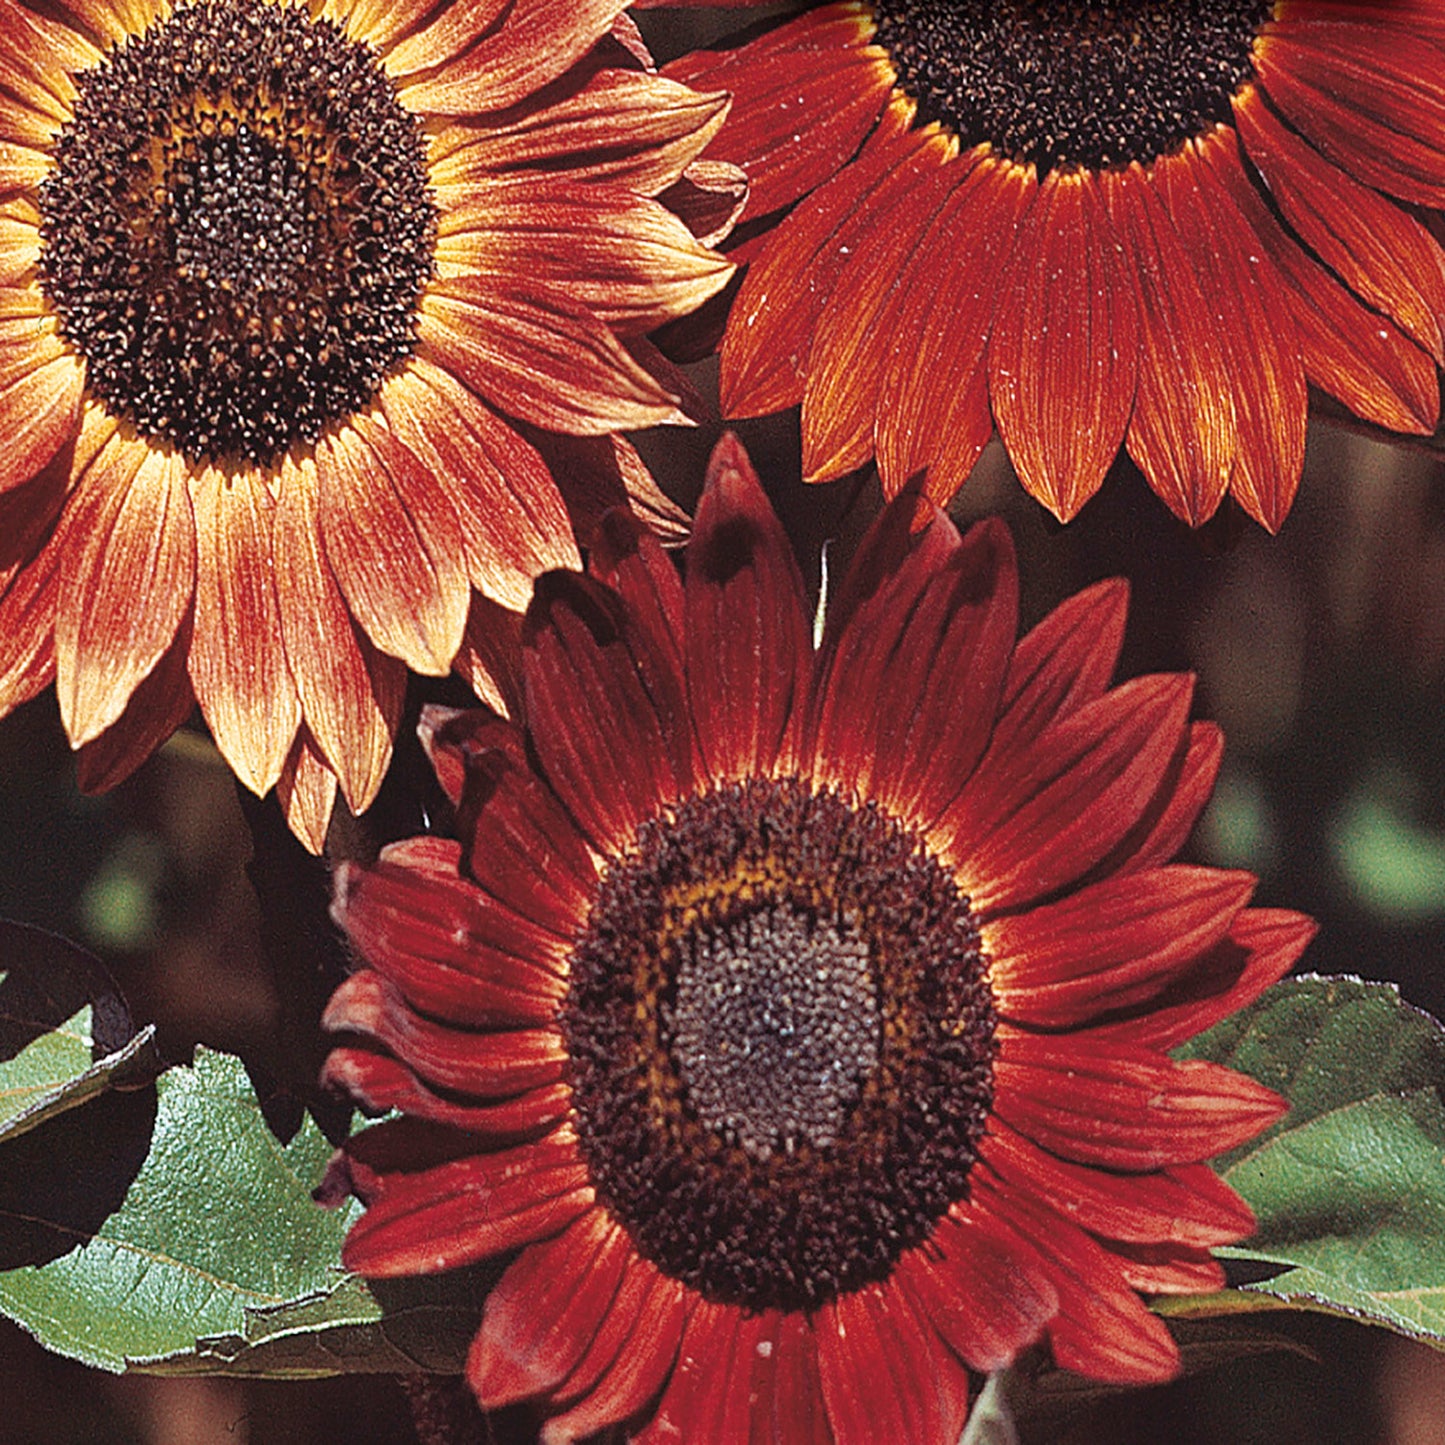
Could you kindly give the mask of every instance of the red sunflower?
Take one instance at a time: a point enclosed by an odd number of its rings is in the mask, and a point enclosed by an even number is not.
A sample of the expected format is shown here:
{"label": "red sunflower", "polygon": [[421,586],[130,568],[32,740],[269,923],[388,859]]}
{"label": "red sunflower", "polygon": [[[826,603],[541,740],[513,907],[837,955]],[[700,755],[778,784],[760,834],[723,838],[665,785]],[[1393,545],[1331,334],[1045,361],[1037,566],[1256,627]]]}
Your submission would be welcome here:
{"label": "red sunflower", "polygon": [[1188,722],[1191,679],[1166,674],[1108,687],[1124,623],[1125,589],[1106,583],[1076,597],[1015,644],[1017,575],[1006,529],[988,523],[963,536],[929,503],[898,499],[871,532],[813,647],[800,572],[744,454],[726,439],[715,456],[680,580],[654,540],[618,513],[601,535],[590,572],[540,578],[525,624],[525,727],[480,714],[430,714],[424,729],[439,776],[458,803],[462,843],[416,837],[338,876],[334,913],[365,965],[333,997],[325,1023],[351,1037],[331,1055],[326,1073],[372,1108],[406,1113],[353,1139],[338,1175],[369,1204],[345,1245],[346,1265],[369,1276],[421,1274],[520,1250],[489,1298],[467,1375],[483,1405],[541,1401],[555,1442],[627,1420],[642,1441],[953,1443],[968,1412],[969,1371],[993,1370],[1045,1335],[1061,1364],[1110,1381],[1164,1380],[1178,1369],[1176,1346],[1136,1293],[1207,1290],[1222,1282],[1208,1249],[1248,1234],[1251,1213],[1203,1162],[1280,1117],[1282,1100],[1242,1075],[1165,1052],[1253,998],[1292,964],[1313,929],[1303,916],[1248,908],[1251,876],[1171,863],[1209,793],[1221,751],[1217,728]]}
{"label": "red sunflower", "polygon": [[586,436],[681,419],[679,393],[640,335],[689,310],[723,286],[732,269],[661,203],[716,220],[715,170],[692,165],[727,105],[645,71],[621,0],[563,6],[539,0],[449,6],[277,0],[0,0],[0,592],[0,713],[56,681],[62,719],[89,787],[106,786],[137,765],[198,703],[223,755],[258,794],[280,782],[293,824],[316,846],[338,781],[352,809],[365,808],[385,771],[407,671],[445,674],[462,647],[473,597],[520,610],[537,572],[577,561],[564,503],[541,456],[513,425]]}
{"label": "red sunflower", "polygon": [[721,352],[721,392],[727,415],[752,416],[801,403],[805,470],[813,481],[834,478],[875,456],[889,494],[926,468],[928,493],[941,502],[955,494],[996,429],[1026,489],[1065,521],[1097,490],[1122,444],[1173,513],[1198,526],[1228,493],[1270,531],[1287,516],[1301,474],[1308,382],[1372,423],[1402,432],[1430,433],[1438,419],[1437,367],[1445,356],[1445,261],[1434,216],[1445,196],[1445,0],[919,0],[817,6],[735,49],[685,55],[664,73],[735,97],[714,153],[744,164],[751,180],[748,214],[764,233],[735,254],[753,263],[733,306]]}

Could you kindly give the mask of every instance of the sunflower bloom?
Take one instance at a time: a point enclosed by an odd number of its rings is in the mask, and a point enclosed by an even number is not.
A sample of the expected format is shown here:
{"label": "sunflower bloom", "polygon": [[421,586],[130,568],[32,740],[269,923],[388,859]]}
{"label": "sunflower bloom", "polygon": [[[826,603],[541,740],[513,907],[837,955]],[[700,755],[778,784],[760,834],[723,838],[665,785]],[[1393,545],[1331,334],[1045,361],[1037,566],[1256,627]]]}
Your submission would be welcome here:
{"label": "sunflower bloom", "polygon": [[926,468],[928,493],[942,503],[956,492],[996,430],[1025,488],[1061,519],[1071,519],[1098,488],[1122,445],[1175,515],[1198,526],[1230,495],[1265,528],[1276,530],[1292,506],[1303,458],[1308,383],[1375,425],[1428,434],[1438,421],[1437,367],[1445,357],[1445,254],[1418,211],[1445,205],[1445,6],[1440,0],[1117,0],[1037,4],[1029,0],[883,0],[819,6],[735,49],[685,55],[665,73],[735,98],[714,152],[746,166],[752,187],[747,217],[767,229],[737,254],[752,259],[721,345],[724,412],[747,417],[801,404],[805,471],[813,481],[834,478],[874,457],[890,495]]}
{"label": "sunflower bloom", "polygon": [[1164,1380],[1179,1367],[1175,1344],[1138,1294],[1211,1289],[1223,1278],[1208,1249],[1249,1233],[1251,1213],[1203,1162],[1279,1118],[1283,1101],[1244,1076],[1165,1052],[1253,998],[1295,961],[1313,926],[1299,915],[1248,908],[1250,875],[1170,864],[1208,795],[1221,752],[1217,728],[1188,722],[1190,679],[1156,675],[1109,688],[1126,606],[1117,583],[1079,594],[1015,645],[1017,577],[1007,530],[991,523],[961,537],[943,514],[909,492],[883,514],[835,600],[815,651],[797,563],[745,457],[730,438],[716,452],[680,579],[653,539],[617,513],[588,574],[547,573],[525,618],[524,724],[480,714],[430,714],[423,725],[440,779],[458,801],[461,843],[417,837],[339,875],[333,912],[365,965],[333,995],[326,1026],[346,1034],[326,1073],[372,1108],[406,1113],[353,1139],[332,1180],[368,1201],[343,1255],[363,1275],[415,1275],[519,1250],[488,1301],[467,1374],[482,1404],[541,1401],[554,1443],[627,1419],[643,1441],[954,1443],[967,1413],[969,1371],[996,1369],[1044,1336],[1061,1364],[1110,1381]]}
{"label": "sunflower bloom", "polygon": [[88,786],[105,787],[136,766],[198,703],[221,751],[244,783],[261,794],[279,782],[294,825],[316,845],[337,786],[355,811],[369,803],[387,764],[407,669],[442,675],[461,649],[473,599],[519,610],[538,571],[577,561],[563,500],[540,454],[513,425],[584,436],[682,419],[675,388],[640,336],[710,297],[732,269],[656,198],[666,191],[701,213],[706,189],[686,176],[727,104],[641,70],[620,0],[560,7],[537,0],[462,6],[166,0],[0,0],[0,480],[0,712],[56,682],[62,719]]}

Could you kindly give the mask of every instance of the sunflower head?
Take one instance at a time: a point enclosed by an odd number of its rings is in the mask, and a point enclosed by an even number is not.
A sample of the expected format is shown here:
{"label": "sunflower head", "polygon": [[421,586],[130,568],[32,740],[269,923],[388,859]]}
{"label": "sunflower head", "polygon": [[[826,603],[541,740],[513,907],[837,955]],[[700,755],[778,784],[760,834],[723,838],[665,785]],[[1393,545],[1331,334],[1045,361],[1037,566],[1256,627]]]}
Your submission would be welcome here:
{"label": "sunflower head", "polygon": [[[198,705],[222,754],[251,790],[277,789],[294,831],[319,852],[338,789],[354,812],[368,807],[386,771],[409,670],[435,676],[457,667],[489,702],[504,696],[496,670],[538,573],[578,561],[568,505],[586,516],[591,481],[654,512],[665,502],[618,431],[686,418],[688,388],[645,337],[724,286],[733,268],[698,238],[726,235],[745,189],[734,167],[694,164],[728,104],[656,75],[613,0],[569,10],[545,3],[359,6],[344,0],[80,0],[72,5],[0,1],[0,434],[0,714],[54,683],[85,787],[109,787],[134,769]],[[546,456],[569,440],[564,499]]]}
{"label": "sunflower head", "polygon": [[[1106,584],[1076,597],[1016,644],[1017,577],[1007,531],[991,523],[962,536],[914,491],[891,504],[861,549],[814,649],[798,566],[742,451],[730,439],[716,452],[681,578],[653,539],[619,515],[601,529],[588,575],[553,573],[539,581],[524,627],[524,710],[518,725],[482,714],[429,713],[423,737],[458,810],[461,843],[414,838],[339,876],[334,911],[364,965],[332,998],[325,1023],[344,1036],[326,1072],[370,1107],[407,1113],[352,1140],[338,1173],[370,1206],[345,1247],[348,1266],[372,1275],[423,1273],[521,1248],[488,1303],[467,1372],[484,1405],[533,1397],[549,1410],[549,1441],[650,1417],[640,1439],[671,1439],[716,1406],[726,1440],[957,1439],[968,1404],[968,1369],[995,1369],[1043,1335],[1064,1364],[1110,1380],[1160,1379],[1178,1367],[1173,1342],[1135,1293],[1210,1289],[1223,1278],[1207,1250],[1249,1232],[1250,1213],[1202,1162],[1279,1118],[1279,1098],[1228,1069],[1172,1062],[1165,1051],[1254,997],[1297,958],[1309,920],[1247,909],[1251,877],[1169,864],[1205,802],[1220,755],[1217,730],[1188,722],[1189,680],[1165,675],[1109,688],[1123,625],[1123,589]],[[882,1360],[899,1390],[869,1389]]]}

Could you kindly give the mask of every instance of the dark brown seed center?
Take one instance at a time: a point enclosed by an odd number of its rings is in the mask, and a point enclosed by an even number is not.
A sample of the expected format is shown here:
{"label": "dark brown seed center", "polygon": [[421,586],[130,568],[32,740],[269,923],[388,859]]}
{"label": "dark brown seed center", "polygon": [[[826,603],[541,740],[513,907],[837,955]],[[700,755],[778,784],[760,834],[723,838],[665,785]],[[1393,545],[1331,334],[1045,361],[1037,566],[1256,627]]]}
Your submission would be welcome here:
{"label": "dark brown seed center", "polygon": [[877,42],[889,52],[902,88],[919,102],[921,118],[942,121],[967,145],[988,141],[1002,155],[1041,169],[1122,167],[1135,160],[1147,164],[1230,117],[1229,100],[1252,75],[1252,44],[1273,9],[1270,0],[873,0]]}
{"label": "dark brown seed center", "polygon": [[750,1308],[808,1308],[888,1274],[901,1252],[923,1240],[949,1205],[963,1198],[992,1098],[993,1002],[969,902],[915,835],[873,805],[860,807],[797,782],[752,780],[692,799],[641,829],[633,851],[609,865],[574,955],[564,1018],[579,1139],[602,1203],[624,1224],[641,1254],[710,1298]]}
{"label": "dark brown seed center", "polygon": [[85,357],[88,389],[148,438],[172,443],[194,462],[238,460],[264,465],[371,402],[388,368],[412,352],[419,294],[432,272],[436,215],[427,185],[424,138],[371,51],[298,5],[260,0],[197,0],[112,51],[98,66],[78,76],[75,113],[56,138],[53,171],[41,187],[41,285],[60,317],[63,333]]}

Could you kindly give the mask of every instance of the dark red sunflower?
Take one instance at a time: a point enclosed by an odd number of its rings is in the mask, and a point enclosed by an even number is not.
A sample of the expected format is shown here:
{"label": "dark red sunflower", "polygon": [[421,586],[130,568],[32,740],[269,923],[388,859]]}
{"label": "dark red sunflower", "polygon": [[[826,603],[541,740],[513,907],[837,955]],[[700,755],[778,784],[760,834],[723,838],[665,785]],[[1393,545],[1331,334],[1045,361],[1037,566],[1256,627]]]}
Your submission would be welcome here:
{"label": "dark red sunflower", "polygon": [[353,810],[368,805],[386,769],[408,670],[444,675],[468,644],[469,612],[524,607],[537,572],[578,560],[562,496],[540,453],[516,426],[586,437],[683,418],[675,375],[656,361],[642,334],[691,309],[722,286],[733,269],[682,222],[726,229],[726,208],[694,161],[727,106],[648,72],[623,0],[360,4],[352,0],[0,0],[0,657],[0,715],[55,680],[62,719],[89,787],[106,786],[140,763],[197,703],[230,766],[257,793],[278,785],[295,829],[317,847],[338,785]]}
{"label": "dark red sunflower", "polygon": [[369,1205],[345,1246],[346,1265],[369,1276],[418,1274],[520,1250],[489,1298],[467,1373],[481,1402],[542,1401],[552,1442],[629,1420],[643,1441],[955,1442],[968,1409],[969,1371],[997,1368],[1044,1335],[1061,1364],[1107,1380],[1162,1380],[1178,1368],[1176,1346],[1136,1293],[1207,1290],[1222,1282],[1208,1249],[1249,1233],[1251,1213],[1203,1162],[1280,1117],[1283,1101],[1242,1075],[1165,1052],[1254,997],[1292,964],[1313,928],[1301,915],[1247,908],[1251,876],[1171,863],[1210,791],[1222,743],[1214,726],[1189,723],[1190,678],[1146,676],[1110,690],[1127,599],[1114,582],[1076,596],[1015,645],[1017,578],[1008,532],[988,523],[963,536],[928,502],[899,498],[876,525],[833,604],[815,651],[797,564],[742,451],[729,439],[716,452],[680,580],[654,539],[615,513],[586,574],[551,573],[540,579],[525,624],[525,728],[482,714],[431,714],[423,727],[439,776],[458,803],[462,842],[416,837],[338,876],[334,913],[365,965],[333,997],[325,1023],[348,1035],[326,1072],[372,1108],[406,1113],[354,1138],[338,1173]]}
{"label": "dark red sunflower", "polygon": [[727,415],[752,416],[801,403],[806,475],[827,481],[876,457],[888,493],[925,468],[929,495],[942,502],[957,492],[995,428],[1027,490],[1066,521],[1091,497],[1122,444],[1172,511],[1194,526],[1211,516],[1226,492],[1271,531],[1289,513],[1302,465],[1308,382],[1378,426],[1423,434],[1436,427],[1445,306],[1445,254],[1437,242],[1445,176],[1445,2],[1429,0],[880,0],[816,7],[734,49],[685,55],[665,73],[735,97],[714,153],[744,164],[752,186],[747,215],[767,229],[736,255],[753,259],[722,341],[721,392]]}

